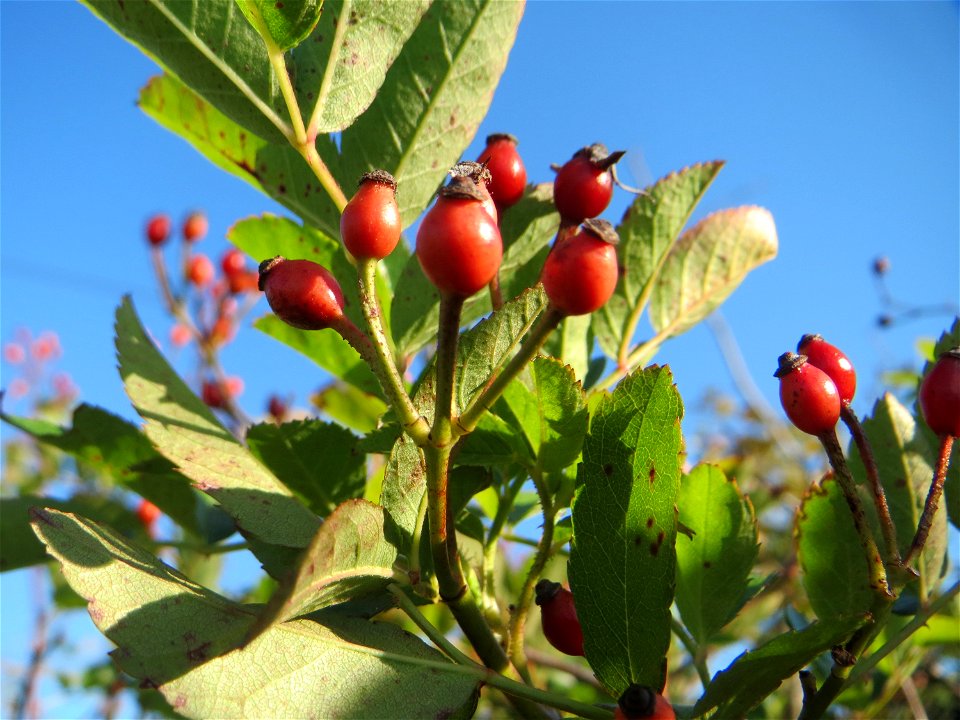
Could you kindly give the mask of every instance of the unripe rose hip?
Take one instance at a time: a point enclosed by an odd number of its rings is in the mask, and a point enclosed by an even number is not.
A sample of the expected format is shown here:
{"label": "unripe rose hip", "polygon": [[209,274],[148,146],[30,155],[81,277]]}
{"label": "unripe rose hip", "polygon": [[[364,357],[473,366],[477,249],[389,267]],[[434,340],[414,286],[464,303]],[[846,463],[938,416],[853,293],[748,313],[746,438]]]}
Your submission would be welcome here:
{"label": "unripe rose hip", "polygon": [[780,379],[780,395],[781,403],[788,417],[797,428],[809,434],[818,435],[833,429],[839,420],[841,405],[840,397],[835,385],[828,375],[818,368],[807,362],[806,357],[787,352],[781,355],[778,362],[779,366],[774,375]]}
{"label": "unripe rose hip", "polygon": [[343,318],[344,297],[338,282],[327,269],[316,263],[306,260],[287,260],[281,256],[260,263],[259,287],[265,294],[272,310],[281,320],[294,327],[307,330],[317,330],[331,327]]}
{"label": "unripe rose hip", "polygon": [[960,346],[940,355],[933,367],[924,378],[919,389],[919,399],[925,421],[934,433],[940,436],[960,437]]}
{"label": "unripe rose hip", "polygon": [[396,199],[396,182],[391,174],[381,169],[362,175],[357,191],[344,208],[340,221],[341,237],[347,250],[357,259],[382,259],[391,254],[399,242],[402,226],[399,209]]}
{"label": "unripe rose hip", "polygon": [[213,264],[207,256],[203,254],[196,254],[189,258],[187,269],[187,276],[190,282],[197,288],[202,288],[210,284],[214,278],[215,272]]}

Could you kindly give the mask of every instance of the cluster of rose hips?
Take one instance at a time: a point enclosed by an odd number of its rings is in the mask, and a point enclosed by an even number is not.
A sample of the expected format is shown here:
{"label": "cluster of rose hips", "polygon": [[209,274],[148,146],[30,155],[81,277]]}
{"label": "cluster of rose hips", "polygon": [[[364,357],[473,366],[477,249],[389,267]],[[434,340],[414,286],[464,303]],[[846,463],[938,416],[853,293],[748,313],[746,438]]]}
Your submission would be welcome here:
{"label": "cluster of rose hips", "polygon": [[[799,429],[818,438],[823,442],[851,508],[857,507],[859,501],[851,488],[843,487],[848,472],[836,441],[835,426],[840,418],[850,427],[871,481],[872,492],[886,537],[890,558],[896,566],[902,561],[896,548],[895,533],[869,444],[850,405],[856,388],[856,374],[853,365],[844,353],[818,335],[803,335],[797,347],[797,354],[789,352],[780,356],[775,376],[779,378],[781,403],[790,421]],[[941,354],[922,381],[918,393],[921,410],[926,424],[940,439],[939,458],[912,544],[902,563],[906,565],[923,549],[941,494],[954,438],[960,436],[960,346]]]}
{"label": "cluster of rose hips", "polygon": [[[218,349],[232,340],[242,317],[257,299],[258,272],[247,267],[245,255],[237,248],[230,247],[220,256],[219,271],[209,256],[196,250],[197,243],[205,238],[209,229],[208,219],[202,212],[194,211],[187,216],[180,227],[181,251],[179,282],[172,284],[161,252],[172,236],[172,223],[169,215],[157,214],[148,219],[145,232],[153,257],[155,270],[170,312],[176,318],[169,335],[174,347],[182,347],[193,341],[197,342],[201,356],[210,357]],[[201,381],[201,397],[209,407],[228,410],[244,386],[239,377],[217,378],[220,373],[212,373]]]}
{"label": "cluster of rose hips", "polygon": [[[416,238],[416,255],[424,273],[444,297],[466,298],[489,286],[495,289],[504,248],[498,223],[502,213],[521,199],[526,185],[526,171],[518,153],[516,139],[506,134],[490,135],[477,161],[461,163],[452,170],[453,179],[439,191],[437,200],[422,219]],[[618,276],[615,229],[607,222],[595,218],[609,205],[614,185],[610,168],[624,153],[608,154],[602,145],[594,145],[579,151],[558,170],[554,186],[554,201],[562,220],[560,231],[542,270],[541,280],[553,308],[562,316],[588,314],[605,304],[615,289]],[[260,285],[276,315],[292,326],[310,330],[330,328],[346,332],[342,288],[329,270],[311,261],[277,257],[260,264]],[[377,170],[364,175],[355,194],[346,205],[341,216],[341,237],[348,252],[357,260],[383,260],[399,243],[402,226],[396,199],[397,183],[388,172]]]}

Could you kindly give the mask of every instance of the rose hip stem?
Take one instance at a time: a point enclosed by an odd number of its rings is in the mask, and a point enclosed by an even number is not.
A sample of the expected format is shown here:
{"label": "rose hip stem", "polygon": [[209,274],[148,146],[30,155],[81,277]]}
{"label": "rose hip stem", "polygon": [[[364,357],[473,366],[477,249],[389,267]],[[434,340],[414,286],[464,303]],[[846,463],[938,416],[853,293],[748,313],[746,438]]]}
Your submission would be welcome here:
{"label": "rose hip stem", "polygon": [[867,563],[871,588],[881,599],[892,600],[895,596],[890,592],[885,568],[872,533],[868,524],[865,512],[836,435],[834,428],[817,435],[824,448],[852,515],[854,524]]}
{"label": "rose hip stem", "polygon": [[892,519],[884,490],[880,481],[878,470],[871,446],[855,413],[849,404],[843,403],[841,407],[841,419],[849,429],[858,449],[865,468],[870,489],[877,511],[886,549],[888,563],[898,567],[902,566],[895,526]]}
{"label": "rose hip stem", "polygon": [[910,548],[903,561],[907,565],[917,556],[924,546],[929,534],[943,488],[950,459],[954,438],[950,435],[942,435],[937,463],[934,476],[930,486],[918,527]]}

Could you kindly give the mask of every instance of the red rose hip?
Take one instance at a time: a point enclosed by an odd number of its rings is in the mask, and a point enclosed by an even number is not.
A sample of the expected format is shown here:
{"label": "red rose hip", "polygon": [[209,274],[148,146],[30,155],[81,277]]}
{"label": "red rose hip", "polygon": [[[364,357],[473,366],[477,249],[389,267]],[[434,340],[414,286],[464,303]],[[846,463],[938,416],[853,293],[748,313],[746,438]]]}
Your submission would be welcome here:
{"label": "red rose hip", "polygon": [[833,345],[825,341],[820,334],[806,334],[800,340],[797,347],[797,352],[807,357],[807,362],[825,372],[833,381],[837,388],[842,404],[849,404],[854,396],[856,388],[856,372],[850,360],[843,352]]}
{"label": "red rose hip", "polygon": [[147,239],[150,245],[157,247],[163,245],[169,237],[171,228],[171,221],[168,215],[162,214],[158,214],[153,216],[148,220],[145,231]]}
{"label": "red rose hip", "polygon": [[212,282],[215,274],[215,270],[211,261],[206,255],[200,254],[196,254],[189,259],[187,267],[187,278],[196,288],[203,288]]}
{"label": "red rose hip", "polygon": [[399,241],[402,228],[400,213],[396,199],[396,181],[387,171],[376,170],[362,176],[358,190],[344,208],[340,222],[341,237],[348,251],[358,259],[383,259],[393,252]]}
{"label": "red rose hip", "polygon": [[190,243],[199,241],[205,237],[208,231],[208,221],[206,216],[202,212],[196,211],[188,215],[183,224],[182,229],[182,234],[185,241]]}
{"label": "red rose hip", "polygon": [[588,221],[574,233],[558,240],[545,261],[541,276],[541,280],[552,305],[565,316],[588,314],[602,307],[614,292],[618,278],[618,267],[616,247],[618,235],[609,222],[594,219]]}
{"label": "red rose hip", "polygon": [[517,150],[517,139],[509,134],[490,134],[486,140],[486,147],[477,160],[485,164],[491,175],[487,188],[498,210],[506,209],[520,200],[525,189],[527,176],[525,168]]}
{"label": "red rose hip", "polygon": [[535,590],[535,603],[541,608],[541,622],[544,634],[552,646],[561,652],[574,656],[583,656],[583,638],[581,626],[576,613],[572,592],[559,584],[543,578],[537,584]]}
{"label": "red rose hip", "polygon": [[614,713],[614,720],[675,720],[676,715],[671,705],[662,695],[657,693],[650,687],[635,684],[630,686],[620,697]]}
{"label": "red rose hip", "polygon": [[483,196],[473,181],[465,177],[456,177],[441,190],[437,201],[424,217],[417,234],[416,255],[425,274],[442,293],[456,296],[469,297],[488,285],[499,269],[503,251],[501,237],[496,222],[483,207]]}
{"label": "red rose hip", "polygon": [[554,181],[554,204],[562,217],[568,224],[576,224],[588,218],[596,217],[606,209],[612,197],[614,181],[610,168],[624,155],[623,151],[609,153],[604,145],[598,143],[578,150],[571,159],[560,168]]}
{"label": "red rose hip", "polygon": [[919,400],[926,423],[934,433],[940,436],[960,437],[960,346],[940,355],[933,367],[924,378],[919,389]]}
{"label": "red rose hip", "polygon": [[826,373],[808,362],[805,356],[788,352],[780,356],[778,369],[774,375],[780,379],[780,395],[781,403],[788,417],[797,428],[809,434],[818,435],[833,429],[839,420],[841,405],[840,396],[834,383]]}
{"label": "red rose hip", "polygon": [[259,287],[265,294],[271,308],[280,319],[294,327],[307,330],[318,330],[333,326],[343,318],[344,297],[338,282],[328,270],[319,264],[306,260],[289,260],[279,256],[260,263]]}

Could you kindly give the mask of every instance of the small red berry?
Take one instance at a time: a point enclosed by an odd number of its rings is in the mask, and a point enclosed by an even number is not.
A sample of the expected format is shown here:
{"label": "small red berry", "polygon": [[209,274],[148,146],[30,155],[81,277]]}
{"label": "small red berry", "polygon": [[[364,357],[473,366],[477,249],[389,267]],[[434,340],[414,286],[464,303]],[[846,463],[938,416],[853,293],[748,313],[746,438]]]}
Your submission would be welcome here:
{"label": "small red berry", "polygon": [[919,398],[922,411],[927,424],[934,433],[940,436],[960,437],[960,346],[940,355],[933,367],[924,378],[919,389]]}
{"label": "small red berry", "polygon": [[286,260],[281,255],[261,263],[259,271],[259,288],[264,292],[273,311],[281,320],[294,327],[307,330],[318,330],[333,326],[343,318],[344,297],[338,282],[326,268],[309,260]]}
{"label": "small red berry", "polygon": [[170,334],[171,343],[176,347],[182,347],[189,343],[193,335],[187,326],[177,322],[171,329]]}
{"label": "small red berry", "polygon": [[819,435],[834,428],[839,419],[841,404],[840,397],[835,384],[826,373],[808,362],[805,356],[788,352],[780,356],[778,369],[774,375],[780,379],[780,395],[781,403],[788,417],[795,426],[802,431],[814,435]]}
{"label": "small red berry", "polygon": [[618,278],[618,268],[616,246],[618,236],[611,224],[603,220],[590,219],[574,233],[558,240],[545,261],[541,276],[541,280],[552,305],[564,315],[581,315],[591,313],[604,305],[614,292]]}
{"label": "small red berry", "polygon": [[238,377],[230,377],[225,380],[223,385],[214,380],[204,380],[202,385],[201,394],[203,402],[210,407],[216,409],[221,409],[225,408],[229,400],[237,397],[243,392],[244,386],[242,379]]}
{"label": "small red berry", "polygon": [[856,386],[856,372],[850,360],[843,352],[833,345],[827,342],[818,334],[806,334],[800,340],[797,347],[797,353],[807,356],[807,362],[825,372],[833,381],[837,388],[842,403],[849,404],[854,397]]}
{"label": "small red berry", "polygon": [[210,259],[205,254],[195,254],[189,258],[187,269],[187,277],[192,284],[198,288],[206,287],[213,280],[215,273],[214,267]]}
{"label": "small red berry", "polygon": [[541,608],[541,622],[544,634],[552,646],[563,653],[574,656],[583,656],[583,638],[581,626],[576,613],[572,592],[559,584],[543,578],[535,587],[535,603]]}
{"label": "small red berry", "polygon": [[205,237],[208,231],[208,221],[206,216],[202,212],[196,211],[188,215],[183,224],[182,229],[182,234],[185,241],[190,243],[199,241]]}
{"label": "small red berry", "polygon": [[478,162],[485,163],[492,177],[487,187],[492,198],[499,210],[506,209],[520,200],[525,189],[527,176],[525,168],[517,150],[518,141],[514,136],[507,134],[490,134],[486,140],[486,147],[478,158]]}
{"label": "small red berry", "polygon": [[576,224],[588,218],[596,217],[606,209],[612,197],[614,181],[610,169],[624,155],[623,151],[609,153],[604,145],[598,143],[581,149],[559,169],[554,182],[554,202],[558,211],[565,221],[571,224]]}
{"label": "small red berry", "polygon": [[661,695],[657,693],[650,687],[634,684],[629,687],[620,697],[614,713],[615,720],[675,720],[675,713],[669,702]]}
{"label": "small red berry", "polygon": [[289,410],[288,403],[277,395],[273,395],[269,398],[268,405],[268,414],[278,423],[283,423],[288,414]]}
{"label": "small red berry", "polygon": [[502,240],[496,222],[483,207],[483,195],[471,179],[464,177],[456,177],[441,190],[437,201],[424,217],[417,234],[416,255],[425,274],[442,293],[465,297],[472,295],[488,285],[497,274],[503,254]]}
{"label": "small red berry", "polygon": [[376,170],[362,176],[358,190],[344,208],[340,221],[341,236],[348,251],[357,259],[382,259],[391,254],[399,242],[402,226],[399,209],[396,199],[396,182],[391,174],[383,170]]}
{"label": "small red berry", "polygon": [[236,333],[236,323],[231,317],[220,314],[210,329],[208,335],[208,339],[215,345],[223,345],[231,341],[234,337]]}
{"label": "small red berry", "polygon": [[141,523],[149,530],[162,513],[159,507],[150,501],[145,499],[141,499],[136,511],[138,517]]}
{"label": "small red berry", "polygon": [[162,214],[158,214],[151,217],[148,221],[146,227],[146,236],[149,243],[153,246],[160,246],[165,243],[170,234],[171,226],[171,221],[168,215]]}
{"label": "small red berry", "polygon": [[246,270],[246,259],[244,253],[236,247],[231,247],[222,254],[220,264],[225,276],[230,277],[241,274]]}

